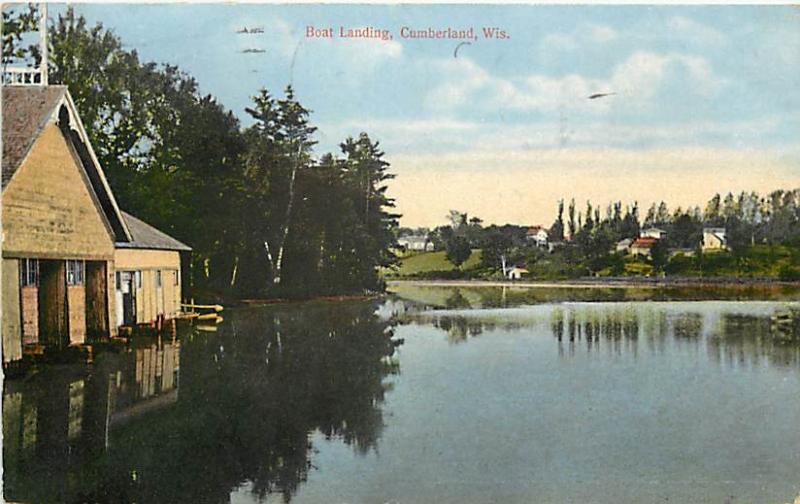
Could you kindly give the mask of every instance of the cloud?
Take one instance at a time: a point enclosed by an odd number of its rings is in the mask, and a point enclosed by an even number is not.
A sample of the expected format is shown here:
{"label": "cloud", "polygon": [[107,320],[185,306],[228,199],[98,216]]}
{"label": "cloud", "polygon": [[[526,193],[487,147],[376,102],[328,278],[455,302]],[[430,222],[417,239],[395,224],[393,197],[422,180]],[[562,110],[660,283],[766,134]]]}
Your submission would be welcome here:
{"label": "cloud", "polygon": [[394,40],[368,39],[347,39],[334,41],[347,55],[348,60],[359,63],[353,67],[365,66],[371,69],[387,60],[394,60],[403,56],[403,48],[402,44]]}
{"label": "cloud", "polygon": [[610,27],[602,25],[589,25],[587,30],[589,37],[592,41],[604,43],[617,39],[619,35],[617,31]]}
{"label": "cloud", "polygon": [[540,52],[543,56],[547,58],[552,56],[551,52],[569,52],[611,42],[615,40],[620,36],[618,31],[606,25],[584,23],[580,25],[573,30],[565,33],[561,32],[547,34],[542,39],[539,46]]}
{"label": "cloud", "polygon": [[774,141],[775,135],[781,132],[797,130],[797,117],[766,116],[757,119],[734,121],[708,121],[700,120],[654,125],[647,125],[610,122],[601,118],[585,122],[573,122],[570,118],[521,124],[436,118],[377,120],[371,118],[355,119],[342,122],[318,124],[320,134],[327,138],[341,139],[367,131],[373,139],[379,140],[386,149],[394,154],[433,154],[462,150],[474,153],[501,151],[526,151],[546,149],[598,149],[602,148],[643,150],[658,148],[694,148],[698,146],[735,148],[742,149],[756,145],[778,147],[785,145]]}
{"label": "cloud", "polygon": [[540,44],[540,52],[545,53],[552,51],[572,51],[579,48],[578,42],[575,36],[571,34],[555,33],[544,36]]}
{"label": "cloud", "polygon": [[626,106],[633,104],[642,108],[650,107],[657,95],[665,95],[665,88],[672,84],[672,92],[684,97],[695,95],[703,97],[710,97],[724,85],[725,80],[715,76],[708,62],[703,57],[678,54],[662,54],[640,51],[633,54],[614,69],[608,86],[626,98]]}
{"label": "cloud", "polygon": [[485,70],[468,58],[464,57],[456,59],[437,60],[432,63],[434,72],[442,77],[443,83],[432,90],[425,98],[425,102],[428,107],[436,109],[449,109],[464,105],[476,92],[497,87],[502,86],[502,80],[492,77]]}
{"label": "cloud", "polygon": [[[481,67],[467,58],[438,62],[433,65],[445,80],[430,92],[425,103],[433,109],[443,110],[454,109],[465,104],[486,109],[505,109],[525,111],[544,111],[567,110],[589,115],[608,113],[613,107],[637,108],[641,109],[650,107],[659,95],[664,95],[668,86],[672,86],[682,99],[693,96],[710,97],[725,84],[725,80],[716,76],[705,58],[674,53],[665,54],[637,51],[613,68],[606,79],[594,79],[575,74],[556,76],[534,74],[514,79],[493,76]],[[619,96],[612,99],[587,100],[588,95],[598,92],[616,92]]]}
{"label": "cloud", "polygon": [[720,46],[727,43],[727,37],[721,32],[715,29],[686,17],[680,16],[673,16],[667,22],[667,27],[673,35],[682,38],[705,45]]}

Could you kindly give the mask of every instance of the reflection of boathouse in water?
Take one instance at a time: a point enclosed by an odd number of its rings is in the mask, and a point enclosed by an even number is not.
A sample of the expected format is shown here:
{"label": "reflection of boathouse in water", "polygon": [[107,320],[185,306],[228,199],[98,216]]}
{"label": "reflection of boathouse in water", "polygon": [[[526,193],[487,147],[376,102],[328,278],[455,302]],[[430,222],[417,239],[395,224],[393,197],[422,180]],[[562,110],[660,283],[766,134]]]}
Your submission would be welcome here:
{"label": "reflection of boathouse in water", "polygon": [[133,344],[131,351],[119,354],[105,353],[96,362],[91,373],[76,367],[48,369],[28,380],[6,381],[3,393],[3,421],[4,497],[11,501],[34,502],[56,502],[68,495],[81,494],[79,473],[117,442],[125,442],[119,434],[129,422],[150,412],[174,405],[177,401],[180,364],[180,347],[177,341],[163,341],[146,338]]}
{"label": "reflection of boathouse in water", "polygon": [[93,341],[100,337],[116,335],[118,326],[152,323],[157,320],[174,318],[179,311],[181,298],[180,253],[191,250],[187,246],[120,210],[79,118],[74,102],[65,86],[14,85],[2,87],[3,150],[2,155],[2,310],[3,364],[21,359],[25,348],[37,346],[60,349]]}

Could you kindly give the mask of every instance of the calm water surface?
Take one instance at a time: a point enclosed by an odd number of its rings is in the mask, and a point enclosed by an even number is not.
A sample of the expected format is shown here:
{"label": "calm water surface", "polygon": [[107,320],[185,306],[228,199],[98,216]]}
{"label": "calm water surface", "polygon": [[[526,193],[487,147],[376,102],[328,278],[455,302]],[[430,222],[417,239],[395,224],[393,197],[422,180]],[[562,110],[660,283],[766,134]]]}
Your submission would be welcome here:
{"label": "calm water surface", "polygon": [[6,380],[3,393],[3,482],[6,501],[28,502],[251,503],[255,502],[364,503],[599,502],[790,503],[800,492],[800,344],[782,342],[770,316],[796,306],[794,292],[675,293],[587,292],[401,287],[395,296],[383,301],[297,304],[226,311],[226,321],[218,326],[187,330],[175,338],[141,339],[125,351],[101,353],[91,366],[63,365],[48,368],[24,380]]}

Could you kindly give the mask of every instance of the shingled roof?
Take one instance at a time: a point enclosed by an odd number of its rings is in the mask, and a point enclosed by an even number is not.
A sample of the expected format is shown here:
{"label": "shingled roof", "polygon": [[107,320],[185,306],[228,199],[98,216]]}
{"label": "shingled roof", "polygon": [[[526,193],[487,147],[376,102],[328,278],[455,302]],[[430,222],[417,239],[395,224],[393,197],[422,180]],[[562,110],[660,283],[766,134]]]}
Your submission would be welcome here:
{"label": "shingled roof", "polygon": [[152,226],[122,210],[123,217],[133,239],[131,242],[119,242],[114,245],[119,248],[152,249],[184,251],[191,251],[190,247],[175,239]]}
{"label": "shingled roof", "polygon": [[57,104],[61,102],[66,91],[66,86],[2,86],[2,187],[5,187],[18,168],[49,119],[53,114]]}

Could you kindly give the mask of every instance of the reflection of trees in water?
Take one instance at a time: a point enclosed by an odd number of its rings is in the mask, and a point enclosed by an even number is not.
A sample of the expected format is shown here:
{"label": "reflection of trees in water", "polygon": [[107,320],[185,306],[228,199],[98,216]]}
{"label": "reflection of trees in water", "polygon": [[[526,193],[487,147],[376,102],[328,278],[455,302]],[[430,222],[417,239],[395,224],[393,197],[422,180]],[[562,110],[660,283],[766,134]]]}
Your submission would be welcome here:
{"label": "reflection of trees in water", "polygon": [[773,327],[770,317],[734,314],[725,314],[709,335],[707,345],[707,353],[711,361],[733,367],[756,367],[766,364],[777,367],[794,368],[800,368],[800,342],[783,340],[777,328]]}
{"label": "reflection of trees in water", "polygon": [[470,337],[476,337],[480,335],[485,331],[491,331],[497,326],[493,323],[479,320],[472,317],[447,315],[445,316],[439,316],[432,319],[433,326],[446,332],[451,343],[459,343],[467,341]]}
{"label": "reflection of trees in water", "polygon": [[463,295],[460,289],[454,289],[452,293],[445,301],[445,307],[449,309],[457,309],[470,308],[471,306],[469,300],[465,297]]}
{"label": "reflection of trees in water", "polygon": [[644,342],[650,352],[663,353],[669,338],[692,340],[703,334],[703,318],[701,314],[684,313],[673,316],[665,311],[648,307],[643,309],[624,304],[619,305],[575,306],[556,307],[551,318],[551,331],[556,340],[583,341],[595,344],[585,346],[589,351],[600,349],[599,341],[605,342],[605,348],[616,354],[629,353],[637,357],[639,349],[639,342]]}
{"label": "reflection of trees in water", "polygon": [[704,322],[704,318],[702,314],[698,313],[682,313],[677,315],[673,319],[673,330],[675,338],[688,339],[696,339],[702,337]]}
{"label": "reflection of trees in water", "polygon": [[594,341],[602,338],[610,340],[629,339],[637,339],[639,334],[639,321],[635,312],[626,308],[618,309],[587,310],[574,307],[564,308],[556,306],[551,315],[551,329],[553,336],[560,340],[565,338],[571,341],[580,340]]}
{"label": "reflection of trees in water", "polygon": [[[800,343],[783,340],[768,316],[759,316],[723,313],[718,322],[707,328],[705,317],[702,313],[692,312],[671,313],[666,310],[651,308],[637,310],[626,307],[612,308],[606,305],[601,307],[555,307],[551,313],[550,328],[552,334],[559,342],[559,354],[564,355],[563,341],[570,341],[570,355],[575,352],[574,342],[584,340],[588,343],[604,341],[609,349],[615,353],[630,352],[635,356],[638,349],[637,341],[643,339],[651,352],[663,353],[668,344],[700,348],[704,345],[711,361],[733,366],[768,364],[785,367],[800,367]],[[586,344],[588,352],[599,347],[595,345]]]}
{"label": "reflection of trees in water", "polygon": [[[96,382],[107,384],[84,398],[83,436],[77,445],[87,447],[87,457],[69,448],[37,460],[36,469],[17,475],[29,491],[56,468],[65,475],[35,496],[6,493],[7,497],[25,501],[150,502],[228,502],[230,492],[247,481],[260,499],[277,492],[288,502],[309,473],[313,451],[308,434],[317,430],[327,437],[340,439],[362,454],[376,448],[384,424],[380,406],[390,385],[384,378],[398,372],[390,323],[374,316],[374,303],[340,303],[294,306],[233,312],[217,333],[197,333],[181,347],[180,392],[176,403],[106,431],[100,398],[113,385],[115,373],[97,373]],[[49,381],[42,388],[58,395],[36,400],[41,407],[68,401],[68,389]],[[67,428],[59,425],[38,425],[39,438],[67,439]],[[10,414],[3,417],[15,423],[13,429],[24,429],[23,414]],[[19,461],[4,457],[4,467],[13,469]],[[103,449],[105,435],[109,433],[109,450]]]}

